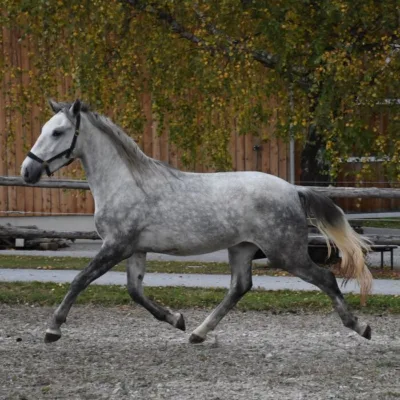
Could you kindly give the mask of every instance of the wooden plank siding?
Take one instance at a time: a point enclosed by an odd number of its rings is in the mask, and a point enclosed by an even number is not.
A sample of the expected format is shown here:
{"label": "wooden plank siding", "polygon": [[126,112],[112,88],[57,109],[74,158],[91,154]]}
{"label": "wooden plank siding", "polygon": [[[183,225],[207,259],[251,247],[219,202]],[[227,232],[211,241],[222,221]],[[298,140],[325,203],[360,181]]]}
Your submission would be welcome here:
{"label": "wooden plank siding", "polygon": [[[38,137],[44,122],[41,112],[45,99],[41,105],[37,104],[37,99],[33,99],[23,114],[17,110],[18,99],[29,94],[29,86],[36,73],[34,64],[35,46],[31,39],[19,40],[19,33],[15,31],[2,28],[3,41],[0,47],[0,55],[12,68],[20,68],[21,73],[14,75],[7,71],[0,85],[0,176],[18,175],[22,161]],[[91,194],[87,192],[74,190],[15,187],[0,187],[0,217],[5,216],[13,211],[28,215],[89,214],[94,213],[94,203]],[[228,149],[232,159],[232,171],[257,170],[274,174],[288,180],[288,145],[281,140],[273,137],[274,121],[256,136],[238,134],[234,113],[232,113],[231,134]],[[157,116],[152,114],[151,93],[142,93],[143,113],[147,119],[138,143],[147,155],[169,163],[176,168],[182,168],[181,152],[174,144],[169,142],[168,115],[162,127],[157,120]],[[79,162],[75,162],[54,174],[55,178],[83,179],[84,175]],[[61,100],[71,99],[71,80],[67,77],[60,77],[57,98]],[[198,172],[212,172],[211,167],[201,164],[201,155],[192,169]],[[254,146],[259,146],[259,150],[254,150]]]}
{"label": "wooden plank siding", "polygon": [[[8,129],[6,119],[6,96],[5,94],[7,90],[6,86],[10,79],[7,73],[2,80],[0,90],[0,110],[1,114],[0,119],[0,149],[1,153],[0,164],[0,174],[3,176],[8,175],[7,160],[7,154],[6,150],[7,144],[7,131]],[[1,188],[0,193],[0,211],[3,212],[8,210],[8,192],[7,188]],[[0,45],[0,56],[5,58],[6,50],[6,37],[8,32],[5,28],[1,28],[2,30],[1,32],[3,39]]]}
{"label": "wooden plank siding", "polygon": [[[42,124],[46,121],[40,119],[41,107],[35,98],[23,113],[17,110],[19,96],[26,96],[32,79],[29,70],[34,77],[37,72],[33,61],[36,53],[34,43],[28,39],[20,42],[18,32],[0,27],[3,39],[0,49],[0,55],[6,64],[21,70],[21,74],[13,74],[7,70],[0,85],[0,175],[5,176],[19,174],[20,166],[28,150],[39,136]],[[260,130],[259,135],[239,135],[234,112],[229,125],[231,130],[228,150],[232,160],[232,171],[256,170],[279,176],[284,179],[289,180],[289,144],[273,136],[277,117],[275,109],[271,121]],[[93,198],[90,193],[77,190],[0,187],[0,216],[4,216],[11,211],[22,212],[26,215],[49,214],[90,214],[94,212]],[[169,142],[168,115],[162,127],[158,122],[157,116],[153,115],[151,106],[152,98],[151,93],[142,93],[142,108],[146,121],[138,143],[147,155],[167,162],[177,168],[182,168],[181,151],[174,144]],[[347,211],[360,212],[393,210],[400,210],[400,200],[382,199],[341,199],[337,202]],[[391,187],[391,183],[387,181],[385,170],[381,163],[377,162],[372,165],[373,175],[363,187]],[[357,172],[362,166],[358,163],[348,163],[337,180],[339,186],[355,186],[355,181],[348,172]],[[79,162],[76,162],[56,173],[54,178],[85,178]],[[71,78],[62,77],[59,81],[57,99],[71,99]],[[372,122],[382,133],[387,129],[389,114],[381,113]],[[212,172],[211,168],[201,163],[201,155],[192,168],[198,172]],[[299,182],[301,146],[296,145],[296,181]],[[270,107],[274,110],[276,103],[271,100]],[[258,150],[253,149],[258,145]]]}

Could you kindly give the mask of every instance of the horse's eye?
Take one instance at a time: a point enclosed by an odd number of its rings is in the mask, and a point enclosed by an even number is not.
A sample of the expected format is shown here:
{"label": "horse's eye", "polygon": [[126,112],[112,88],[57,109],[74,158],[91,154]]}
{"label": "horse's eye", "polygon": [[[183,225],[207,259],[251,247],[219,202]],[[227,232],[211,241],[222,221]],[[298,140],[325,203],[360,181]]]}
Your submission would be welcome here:
{"label": "horse's eye", "polygon": [[53,131],[52,136],[57,137],[62,135],[63,133],[63,131],[61,130],[57,130],[57,129]]}

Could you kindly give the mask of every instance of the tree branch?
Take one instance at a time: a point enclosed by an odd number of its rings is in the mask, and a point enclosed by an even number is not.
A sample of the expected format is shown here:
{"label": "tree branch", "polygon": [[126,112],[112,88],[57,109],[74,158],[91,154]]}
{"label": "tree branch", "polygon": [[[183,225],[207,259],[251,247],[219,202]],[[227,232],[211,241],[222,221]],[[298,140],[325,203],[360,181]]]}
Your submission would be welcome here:
{"label": "tree branch", "polygon": [[196,14],[203,23],[210,34],[223,37],[232,47],[237,49],[244,53],[251,55],[253,59],[263,64],[264,66],[272,69],[276,67],[279,57],[275,55],[272,55],[265,51],[249,49],[244,42],[242,44],[240,40],[234,39],[224,32],[216,28],[216,26],[212,24],[207,22],[205,15],[195,5],[193,8]]}
{"label": "tree branch", "polygon": [[262,50],[253,50],[240,43],[240,41],[232,38],[225,33],[219,30],[213,25],[205,22],[205,16],[195,8],[195,12],[205,25],[209,33],[215,36],[221,36],[232,48],[224,46],[219,46],[217,47],[208,45],[206,41],[198,36],[192,33],[181,24],[167,11],[158,7],[155,3],[151,3],[139,0],[124,0],[131,6],[140,11],[152,14],[159,20],[167,23],[170,27],[172,31],[181,37],[198,45],[202,45],[203,49],[210,51],[219,51],[228,57],[230,52],[235,50],[239,50],[252,56],[254,60],[259,62],[265,66],[272,69],[277,67],[279,57]]}
{"label": "tree branch", "polygon": [[[159,20],[169,25],[172,31],[180,37],[200,46],[204,50],[211,52],[217,52],[222,53],[225,57],[230,58],[230,53],[234,52],[238,53],[241,52],[250,55],[256,61],[260,63],[265,67],[271,69],[277,69],[279,62],[279,56],[270,53],[264,50],[254,49],[249,48],[243,41],[235,39],[215,27],[215,25],[208,23],[203,13],[195,9],[196,13],[203,23],[210,34],[216,36],[220,36],[228,45],[211,45],[204,39],[192,33],[182,24],[178,22],[168,10],[160,8],[155,2],[139,0],[122,0],[138,11],[154,15]],[[296,81],[299,86],[306,91],[310,90],[311,82],[309,78],[310,71],[302,67],[298,67],[294,66],[289,69],[286,75],[291,82]]]}
{"label": "tree branch", "polygon": [[172,31],[181,37],[194,43],[198,45],[204,45],[203,48],[210,50],[216,50],[211,46],[207,45],[205,40],[190,32],[181,24],[167,11],[159,8],[156,4],[144,2],[139,0],[125,0],[126,4],[127,3],[139,11],[146,12],[155,15],[155,17],[161,21],[166,22],[170,27]]}

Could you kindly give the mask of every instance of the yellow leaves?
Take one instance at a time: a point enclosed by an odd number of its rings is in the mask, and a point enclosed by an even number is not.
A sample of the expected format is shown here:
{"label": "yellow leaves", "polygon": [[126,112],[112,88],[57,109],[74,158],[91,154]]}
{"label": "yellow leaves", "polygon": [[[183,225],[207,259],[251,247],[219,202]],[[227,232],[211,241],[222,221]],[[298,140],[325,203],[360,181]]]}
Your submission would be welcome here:
{"label": "yellow leaves", "polygon": [[[24,29],[23,22],[28,26],[37,47],[31,58],[32,68],[28,72],[32,87],[29,92],[37,99],[56,94],[60,76],[68,83],[70,89],[65,98],[78,91],[100,111],[119,111],[113,118],[136,135],[140,133],[144,117],[141,101],[141,94],[151,91],[154,108],[157,112],[167,114],[175,127],[175,141],[187,152],[189,160],[193,150],[203,140],[216,148],[211,157],[214,164],[222,165],[226,159],[223,149],[229,124],[235,119],[236,129],[245,132],[258,132],[262,131],[263,112],[254,112],[254,103],[262,102],[264,108],[272,112],[269,97],[274,96],[279,105],[276,118],[285,133],[290,124],[297,138],[304,138],[307,126],[315,122],[327,140],[326,148],[334,164],[346,153],[346,139],[352,146],[363,134],[362,130],[371,131],[360,119],[357,101],[372,107],[389,90],[397,94],[397,89],[391,85],[398,69],[386,70],[386,52],[390,52],[390,28],[369,32],[370,21],[377,18],[376,9],[368,3],[361,12],[364,25],[350,26],[351,0],[334,0],[331,5],[335,13],[343,13],[337,23],[329,25],[332,21],[322,20],[318,10],[312,5],[306,10],[294,2],[288,3],[283,0],[267,6],[252,2],[251,11],[243,13],[239,1],[200,2],[199,7],[209,22],[239,41],[235,46],[227,42],[222,35],[211,35],[207,26],[194,15],[192,2],[164,1],[156,4],[168,4],[169,9],[187,29],[205,40],[197,46],[173,33],[166,24],[158,23],[153,14],[135,13],[134,17],[126,12],[127,6],[116,0],[94,0],[90,3],[95,12],[87,12],[87,3],[76,0],[56,0],[44,8],[42,0],[31,0],[33,13],[27,13],[16,22]],[[295,84],[294,110],[290,110],[287,81],[289,66],[298,66],[310,71],[308,77],[314,84],[309,96]],[[251,53],[253,49],[268,50],[287,57],[281,70],[271,70],[255,62]],[[366,44],[378,42],[380,49],[372,49],[370,54],[352,49],[363,34]],[[7,69],[7,74],[13,74],[13,92],[20,93],[18,70]],[[6,4],[18,14],[18,0],[6,0]],[[215,51],[210,53],[204,44],[214,47]],[[388,146],[373,142],[374,148]],[[324,93],[314,100],[321,87]],[[372,73],[363,81],[365,71]],[[282,29],[286,32],[278,37],[277,32]],[[0,60],[0,74],[5,73]]]}

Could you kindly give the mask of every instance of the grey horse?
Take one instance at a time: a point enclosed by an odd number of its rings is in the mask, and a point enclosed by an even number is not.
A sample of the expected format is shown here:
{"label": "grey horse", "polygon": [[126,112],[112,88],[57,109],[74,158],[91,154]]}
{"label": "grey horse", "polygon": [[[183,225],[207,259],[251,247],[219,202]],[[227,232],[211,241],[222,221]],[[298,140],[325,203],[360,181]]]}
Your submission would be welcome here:
{"label": "grey horse", "polygon": [[343,213],[330,199],[308,188],[296,187],[277,177],[260,172],[192,173],[179,171],[145,155],[131,138],[107,118],[91,110],[77,99],[74,103],[49,102],[55,115],[43,126],[41,134],[22,165],[21,174],[26,183],[34,184],[39,181],[44,171],[50,175],[76,158],[82,162],[95,203],[95,225],[103,243],[99,252],[71,283],[68,293],[54,313],[45,335],[45,342],[53,342],[61,337],[61,326],[66,320],[68,312],[79,294],[92,282],[123,260],[127,259],[127,289],[133,300],[145,308],[159,320],[167,322],[178,329],[185,330],[185,322],[182,314],[174,312],[147,298],[144,294],[142,283],[145,274],[146,253],[151,252],[184,256],[200,254],[228,248],[231,271],[230,289],[220,304],[192,333],[189,340],[193,343],[202,342],[228,312],[252,286],[251,263],[256,253],[260,250],[276,265],[296,276],[317,286],[329,296],[344,325],[367,339],[371,338],[370,325],[362,325],[349,309],[338,286],[333,273],[314,264],[308,254],[308,228],[307,217],[313,217],[322,233],[333,241],[342,254],[341,268],[346,278],[357,278],[364,298],[371,289],[372,277],[364,262],[364,252],[368,247],[367,242],[351,229]]}

